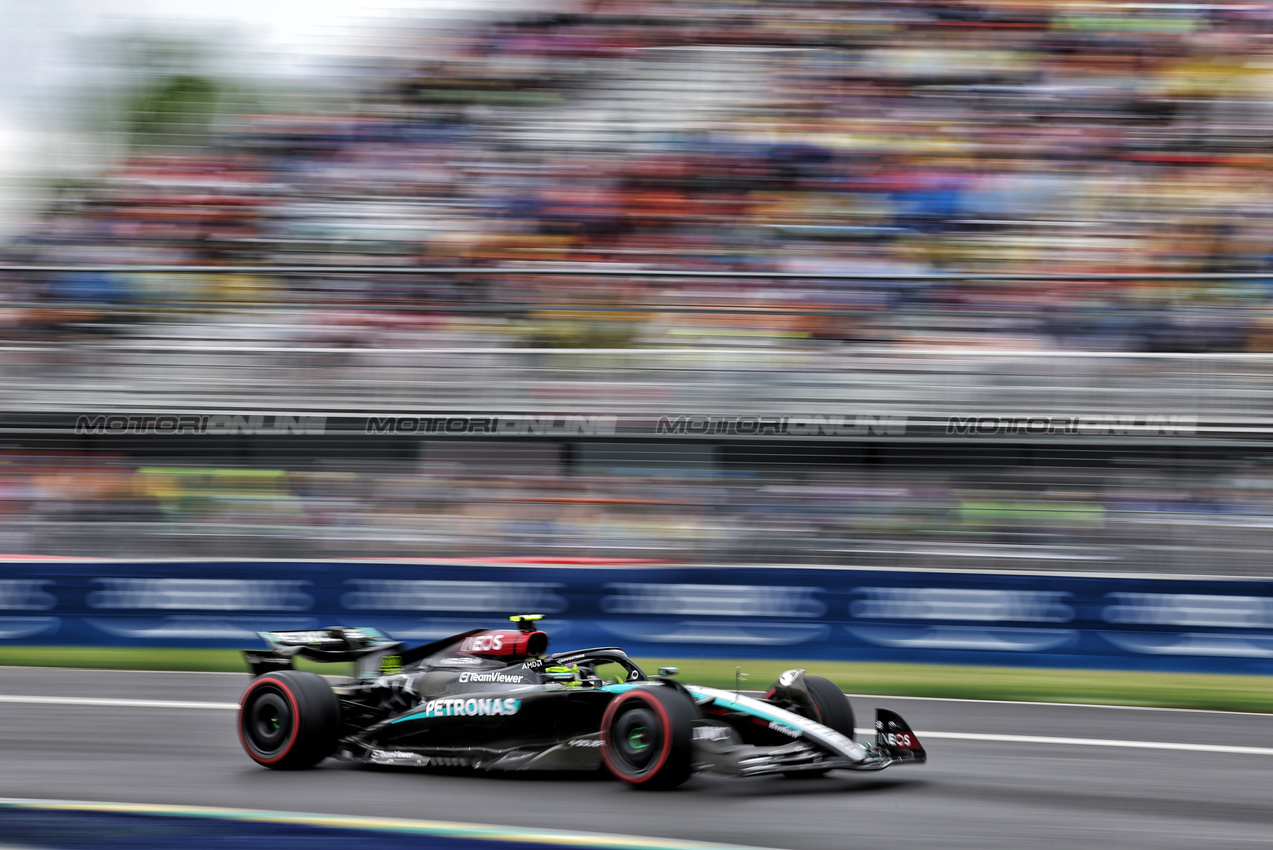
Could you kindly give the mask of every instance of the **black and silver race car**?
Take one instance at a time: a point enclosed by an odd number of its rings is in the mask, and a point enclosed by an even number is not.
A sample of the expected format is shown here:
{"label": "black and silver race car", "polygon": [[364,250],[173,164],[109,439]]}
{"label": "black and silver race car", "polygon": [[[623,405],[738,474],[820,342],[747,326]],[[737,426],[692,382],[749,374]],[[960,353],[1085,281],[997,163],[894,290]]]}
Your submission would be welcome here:
{"label": "black and silver race car", "polygon": [[[671,788],[699,770],[746,777],[775,773],[793,776],[819,775],[833,769],[870,770],[926,761],[925,749],[903,719],[892,711],[877,709],[875,743],[855,743],[853,713],[846,697],[830,680],[787,670],[762,698],[676,681],[674,668],[663,668],[652,679],[617,646],[547,654],[549,636],[535,627],[540,615],[511,616],[517,628],[468,631],[411,649],[373,629],[337,627],[305,632],[261,632],[270,649],[243,653],[254,675],[241,700],[238,730],[243,747],[257,764],[276,769],[309,769],[330,756],[372,765],[464,767],[486,770],[605,770],[639,788]],[[316,673],[292,669],[297,656],[317,661],[353,663],[354,677],[334,685]]]}

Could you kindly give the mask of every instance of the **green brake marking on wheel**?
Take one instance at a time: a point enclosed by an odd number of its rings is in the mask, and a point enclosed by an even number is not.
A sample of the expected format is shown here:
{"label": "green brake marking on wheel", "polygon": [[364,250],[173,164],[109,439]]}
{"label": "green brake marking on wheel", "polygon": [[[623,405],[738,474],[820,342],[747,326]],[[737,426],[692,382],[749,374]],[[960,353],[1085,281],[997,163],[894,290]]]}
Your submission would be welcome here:
{"label": "green brake marking on wheel", "polygon": [[646,727],[636,727],[629,733],[629,745],[634,749],[638,750],[646,748],[650,745],[643,740],[643,734],[646,730]]}

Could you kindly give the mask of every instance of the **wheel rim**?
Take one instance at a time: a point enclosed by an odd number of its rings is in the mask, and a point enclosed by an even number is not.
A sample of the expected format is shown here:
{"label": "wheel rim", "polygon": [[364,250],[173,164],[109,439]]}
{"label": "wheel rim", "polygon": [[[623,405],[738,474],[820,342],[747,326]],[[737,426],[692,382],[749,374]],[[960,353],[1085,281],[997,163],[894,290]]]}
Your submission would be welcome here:
{"label": "wheel rim", "polygon": [[654,712],[644,707],[636,707],[620,715],[613,724],[613,755],[628,771],[638,774],[648,769],[656,759],[662,740],[662,729]]}
{"label": "wheel rim", "polygon": [[254,750],[264,756],[274,755],[284,748],[289,738],[293,718],[289,704],[282,694],[271,688],[263,688],[244,713],[243,728],[245,738]]}

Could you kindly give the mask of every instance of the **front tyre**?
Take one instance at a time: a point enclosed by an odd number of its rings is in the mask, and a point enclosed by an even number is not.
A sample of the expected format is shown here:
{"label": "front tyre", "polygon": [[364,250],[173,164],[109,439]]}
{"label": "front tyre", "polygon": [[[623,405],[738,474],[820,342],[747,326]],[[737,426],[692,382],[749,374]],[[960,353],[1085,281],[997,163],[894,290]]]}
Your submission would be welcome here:
{"label": "front tyre", "polygon": [[[822,677],[805,676],[803,680],[810,698],[811,705],[783,705],[788,709],[833,729],[851,740],[854,740],[854,716],[849,701],[843,692],[831,681]],[[782,774],[789,778],[811,778],[825,775],[829,771],[825,769],[793,771]],[[766,697],[771,699],[775,692],[772,688]]]}
{"label": "front tyre", "polygon": [[304,769],[313,767],[334,751],[339,733],[339,703],[329,684],[320,676],[311,672],[287,670],[260,676],[249,684],[241,700],[238,718],[239,738],[246,752],[258,764],[274,769]]}
{"label": "front tyre", "polygon": [[676,787],[688,779],[692,769],[692,731],[697,712],[691,701],[676,690],[657,686],[631,690],[614,699],[607,708],[601,723],[601,753],[604,764],[611,774],[637,788],[660,790]]}
{"label": "front tyre", "polygon": [[804,680],[812,701],[813,710],[811,719],[831,728],[854,741],[854,715],[847,697],[832,681],[821,677],[806,676]]}

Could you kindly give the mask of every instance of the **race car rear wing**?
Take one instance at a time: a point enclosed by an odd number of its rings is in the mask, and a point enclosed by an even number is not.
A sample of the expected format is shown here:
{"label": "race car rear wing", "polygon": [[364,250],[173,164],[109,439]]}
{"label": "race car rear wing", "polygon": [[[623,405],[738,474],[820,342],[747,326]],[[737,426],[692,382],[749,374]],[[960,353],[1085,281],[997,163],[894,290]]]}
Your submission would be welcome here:
{"label": "race car rear wing", "polygon": [[402,642],[393,640],[374,628],[336,627],[303,631],[264,631],[258,633],[269,646],[268,650],[248,650],[243,653],[253,676],[294,668],[294,659],[298,656],[322,663],[353,662],[355,679],[398,672],[403,666],[443,651],[469,635],[480,633],[482,629],[474,629],[420,646],[405,650]]}
{"label": "race car rear wing", "polygon": [[300,631],[267,631],[258,633],[270,647],[262,651],[250,650],[243,653],[253,676],[294,668],[294,659],[298,656],[322,663],[352,662],[355,666],[355,675],[361,677],[384,667],[386,662],[404,646],[401,642],[392,640],[375,629],[366,628],[331,627],[323,629]]}

